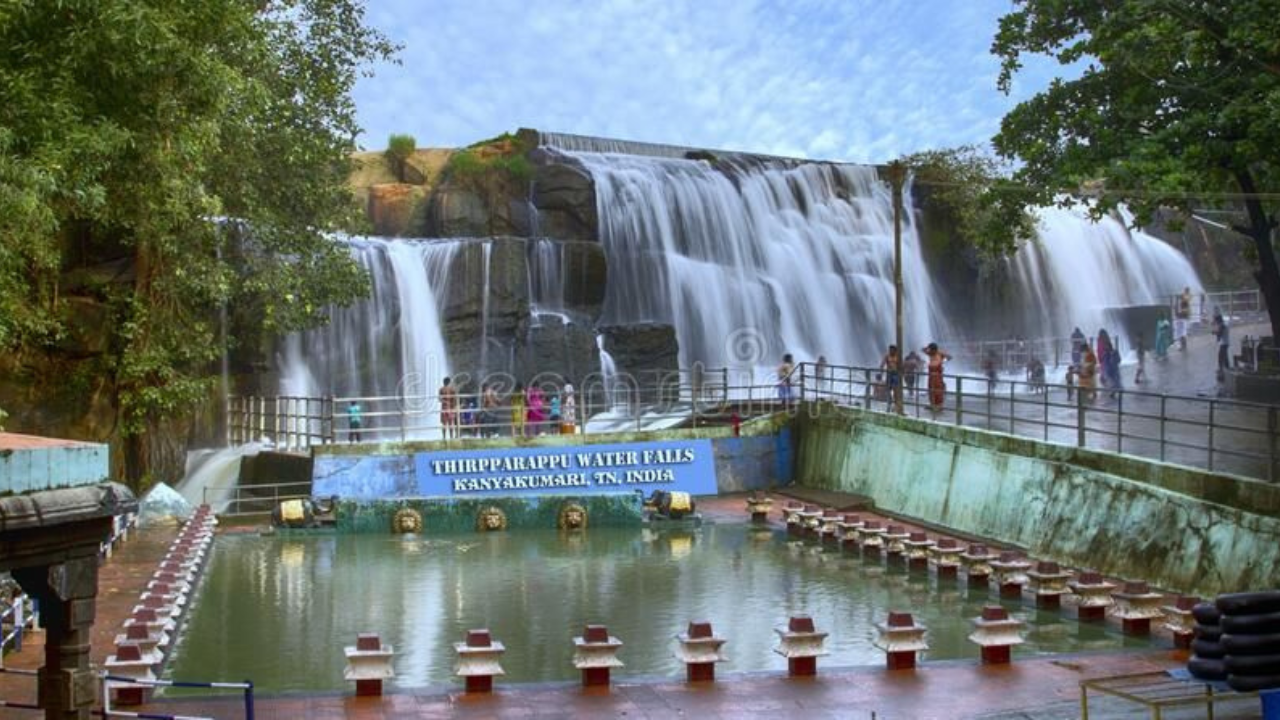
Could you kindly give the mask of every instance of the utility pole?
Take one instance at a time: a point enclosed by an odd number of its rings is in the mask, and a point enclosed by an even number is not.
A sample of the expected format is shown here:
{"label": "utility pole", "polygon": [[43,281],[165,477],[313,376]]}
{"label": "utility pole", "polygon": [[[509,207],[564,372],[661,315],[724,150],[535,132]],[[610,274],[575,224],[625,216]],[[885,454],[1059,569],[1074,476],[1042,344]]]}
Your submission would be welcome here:
{"label": "utility pole", "polygon": [[905,181],[906,169],[901,160],[894,160],[888,168],[893,200],[894,244],[894,273],[896,345],[898,349],[897,383],[893,386],[893,401],[896,414],[904,414],[903,397],[903,359],[906,355],[904,345],[903,294],[902,261],[902,243],[901,234],[903,203],[903,186]]}

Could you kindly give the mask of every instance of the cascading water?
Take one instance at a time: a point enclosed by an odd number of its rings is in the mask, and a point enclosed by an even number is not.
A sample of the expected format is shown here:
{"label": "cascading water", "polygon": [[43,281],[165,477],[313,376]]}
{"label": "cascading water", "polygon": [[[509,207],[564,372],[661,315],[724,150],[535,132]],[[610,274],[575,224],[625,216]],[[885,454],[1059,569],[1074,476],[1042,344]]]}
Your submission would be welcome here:
{"label": "cascading water", "polygon": [[566,280],[564,245],[545,238],[530,240],[529,269],[530,298],[535,319],[538,315],[545,314],[565,315],[564,285]]}
{"label": "cascading water", "polygon": [[281,393],[288,395],[351,397],[379,397],[432,395],[442,378],[450,373],[437,303],[447,290],[448,269],[461,241],[416,241],[373,238],[353,238],[345,240],[354,256],[369,272],[373,282],[370,298],[346,308],[333,308],[329,325],[287,337],[282,362]]}
{"label": "cascading water", "polygon": [[1126,306],[1163,304],[1187,286],[1197,295],[1204,289],[1193,267],[1184,255],[1166,243],[1146,233],[1127,229],[1132,218],[1124,214],[1092,222],[1079,209],[1045,208],[1038,211],[1039,222],[1037,238],[1020,249],[1010,262],[1011,275],[1023,302],[1017,303],[1030,336],[1065,337],[1078,325],[1090,336],[1103,326],[1115,328],[1116,320],[1107,310]]}
{"label": "cascading water", "polygon": [[[784,353],[792,353],[798,362],[824,355],[833,363],[877,364],[894,335],[893,224],[890,189],[871,168],[738,157],[715,168],[705,161],[573,151],[568,153],[592,174],[601,234],[611,272],[604,309],[605,324],[670,323],[676,328],[681,366],[749,368],[758,373],[777,364]],[[903,222],[903,266],[908,342],[917,346],[933,338],[939,324],[933,287],[921,258],[915,224],[908,212]]]}

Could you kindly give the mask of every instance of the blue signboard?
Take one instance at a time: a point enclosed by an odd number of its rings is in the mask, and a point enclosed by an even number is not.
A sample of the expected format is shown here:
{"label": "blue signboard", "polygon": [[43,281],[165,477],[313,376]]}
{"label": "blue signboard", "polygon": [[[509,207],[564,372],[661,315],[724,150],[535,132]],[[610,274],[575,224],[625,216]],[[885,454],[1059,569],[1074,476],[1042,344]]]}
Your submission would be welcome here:
{"label": "blue signboard", "polygon": [[556,494],[575,494],[642,491],[646,496],[654,490],[682,491],[697,495],[709,495],[717,492],[712,443],[708,440],[698,440],[464,451],[422,452],[415,456],[418,491],[421,496],[480,496]]}

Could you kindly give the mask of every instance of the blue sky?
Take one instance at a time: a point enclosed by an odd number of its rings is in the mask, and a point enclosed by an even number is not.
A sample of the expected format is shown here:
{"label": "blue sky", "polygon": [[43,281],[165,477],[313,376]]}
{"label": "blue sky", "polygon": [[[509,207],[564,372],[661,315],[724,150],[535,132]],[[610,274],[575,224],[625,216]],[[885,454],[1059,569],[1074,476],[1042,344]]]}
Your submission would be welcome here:
{"label": "blue sky", "polygon": [[373,78],[360,80],[355,95],[365,148],[383,148],[390,132],[414,134],[420,147],[457,147],[521,127],[652,142],[856,162],[880,162],[917,150],[986,142],[998,128],[1001,116],[1017,101],[1045,87],[1059,69],[1050,62],[1032,63],[1019,75],[1011,98],[996,91],[997,62],[988,51],[1000,17],[1013,7],[1009,0],[602,0],[369,0],[367,20],[403,45],[400,66],[379,65]]}

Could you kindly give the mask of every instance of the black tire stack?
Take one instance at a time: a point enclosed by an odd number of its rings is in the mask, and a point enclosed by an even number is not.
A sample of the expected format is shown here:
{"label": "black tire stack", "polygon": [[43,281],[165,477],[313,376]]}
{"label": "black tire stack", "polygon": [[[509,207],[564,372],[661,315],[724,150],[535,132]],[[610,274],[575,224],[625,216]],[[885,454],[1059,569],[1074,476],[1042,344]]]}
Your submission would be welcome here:
{"label": "black tire stack", "polygon": [[1205,680],[1221,681],[1229,679],[1225,663],[1225,649],[1221,642],[1223,631],[1220,624],[1221,614],[1214,602],[1202,602],[1192,608],[1195,635],[1191,644],[1192,656],[1188,662],[1188,670],[1192,676]]}
{"label": "black tire stack", "polygon": [[1249,692],[1280,687],[1280,590],[1236,593],[1220,595],[1215,604],[1220,614],[1220,646],[1223,651],[1223,666],[1229,687],[1238,691]]}

